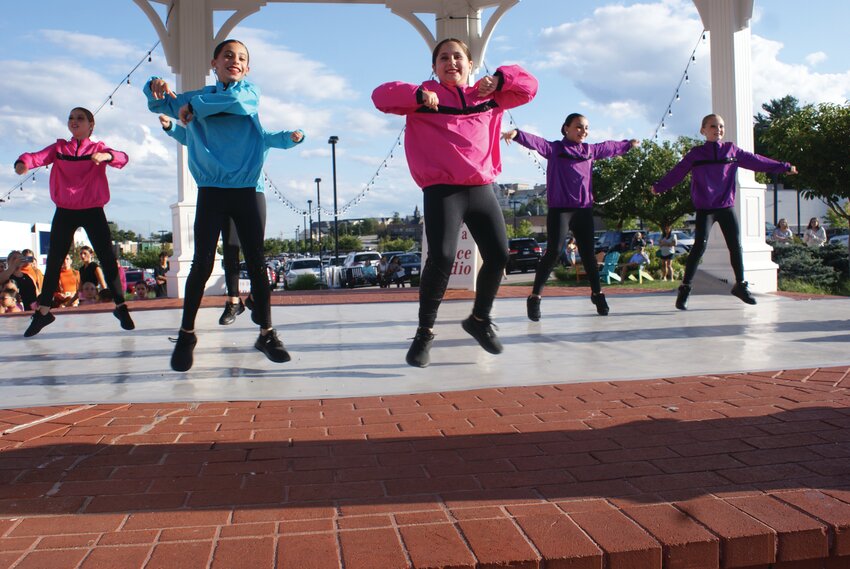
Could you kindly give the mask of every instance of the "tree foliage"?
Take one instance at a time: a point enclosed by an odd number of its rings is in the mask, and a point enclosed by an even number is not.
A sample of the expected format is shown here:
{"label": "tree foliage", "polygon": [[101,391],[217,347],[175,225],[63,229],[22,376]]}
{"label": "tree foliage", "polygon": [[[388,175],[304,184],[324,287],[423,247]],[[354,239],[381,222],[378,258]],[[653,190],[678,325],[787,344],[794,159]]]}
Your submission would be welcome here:
{"label": "tree foliage", "polygon": [[416,246],[416,242],[414,239],[402,238],[390,239],[385,237],[379,241],[378,246],[379,251],[408,251],[414,249]]}
{"label": "tree foliage", "polygon": [[659,228],[666,224],[675,225],[687,214],[694,211],[689,192],[689,177],[668,192],[659,196],[652,195],[649,188],[673,167],[690,148],[699,144],[698,140],[687,137],[681,137],[674,142],[666,141],[660,144],[646,140],[625,155],[617,158],[595,162],[593,170],[593,187],[597,203],[609,202],[596,207],[597,212],[617,228],[627,227],[635,217]]}
{"label": "tree foliage", "polygon": [[796,181],[798,187],[807,188],[801,194],[807,199],[819,198],[824,201],[833,212],[850,225],[850,210],[845,206],[850,195],[850,161],[847,157],[846,143],[850,138],[850,105],[824,104],[806,105],[792,115],[774,120],[764,135],[763,139],[771,155],[794,164],[799,170]]}

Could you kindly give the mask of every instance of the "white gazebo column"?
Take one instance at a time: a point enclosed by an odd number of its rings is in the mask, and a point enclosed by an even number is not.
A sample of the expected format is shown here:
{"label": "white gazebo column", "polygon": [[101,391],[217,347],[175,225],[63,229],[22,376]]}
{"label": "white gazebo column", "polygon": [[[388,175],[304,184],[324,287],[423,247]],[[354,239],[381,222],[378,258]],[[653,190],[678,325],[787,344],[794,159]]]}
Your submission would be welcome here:
{"label": "white gazebo column", "polygon": [[[409,22],[420,34],[428,45],[429,55],[438,42],[448,38],[456,38],[465,42],[470,48],[473,64],[469,79],[471,85],[474,81],[474,77],[483,67],[487,45],[497,23],[506,12],[520,0],[388,0],[387,5],[392,12]],[[477,275],[482,263],[478,249],[467,227],[464,223],[459,230],[458,243],[448,288],[475,290]],[[437,36],[435,37],[416,13],[431,13],[435,15]],[[483,30],[481,26],[482,10],[489,7],[497,7]],[[422,243],[423,261],[427,258],[427,219],[426,217]]]}
{"label": "white gazebo column", "polygon": [[[751,35],[750,24],[754,0],[694,0],[705,28],[710,32],[712,100],[713,111],[725,118],[726,138],[745,150],[753,152],[753,138],[751,62]],[[739,168],[735,209],[740,223],[745,275],[751,290],[758,292],[773,292],[777,290],[777,265],[771,261],[772,248],[765,242],[765,204],[766,186],[756,183],[753,172]],[[734,285],[734,279],[725,242],[719,229],[713,231],[700,270]]]}

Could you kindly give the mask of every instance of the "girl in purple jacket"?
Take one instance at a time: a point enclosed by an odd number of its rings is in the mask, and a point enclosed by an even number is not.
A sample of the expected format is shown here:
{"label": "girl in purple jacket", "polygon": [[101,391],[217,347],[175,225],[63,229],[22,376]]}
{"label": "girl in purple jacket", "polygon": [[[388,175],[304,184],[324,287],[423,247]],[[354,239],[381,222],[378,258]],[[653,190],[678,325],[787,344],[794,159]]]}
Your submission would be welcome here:
{"label": "girl in purple jacket", "polygon": [[689,253],[682,284],[679,288],[675,308],[686,310],[692,280],[705,250],[709,231],[715,221],[719,223],[730,253],[730,258],[736,281],[731,293],[747,304],[756,305],[756,300],[750,293],[744,277],[743,259],[738,221],[734,211],[736,184],[736,174],[738,167],[760,172],[797,174],[796,167],[786,162],[779,162],[760,155],[744,151],[731,142],[722,142],[725,131],[724,119],[719,115],[709,114],[703,118],[700,132],[706,137],[706,143],[692,149],[663,177],[650,188],[654,194],[664,193],[682,181],[688,173],[692,171],[691,196],[696,211],[695,226],[695,242]]}
{"label": "girl in purple jacket", "polygon": [[550,245],[537,267],[532,293],[527,300],[527,315],[530,320],[537,321],[541,318],[540,307],[542,290],[566,241],[568,230],[575,237],[581,259],[591,285],[591,300],[596,307],[599,315],[608,315],[609,308],[601,288],[594,248],[592,173],[592,161],[622,155],[639,144],[637,140],[607,141],[595,144],[584,143],[589,131],[589,123],[586,117],[577,113],[568,115],[561,129],[564,139],[557,141],[548,141],[540,137],[518,130],[512,130],[503,134],[503,138],[508,144],[512,139],[523,146],[536,151],[547,160],[547,233]]}
{"label": "girl in purple jacket", "polygon": [[492,183],[501,171],[499,133],[503,110],[529,102],[536,94],[538,81],[518,66],[502,66],[491,76],[482,77],[473,87],[467,84],[473,64],[469,48],[460,40],[449,38],[438,43],[432,54],[432,68],[437,79],[419,85],[397,82],[386,83],[376,88],[371,96],[375,105],[380,111],[406,116],[405,150],[412,177],[423,190],[428,254],[421,277],[419,291],[419,326],[406,357],[408,365],[425,368],[430,362],[429,352],[434,336],[432,332],[438,309],[448,284],[456,251],[458,235],[462,223],[466,223],[481,253],[483,263],[477,277],[475,302],[471,315],[461,325],[488,353],[499,354],[503,348],[493,329],[489,314],[508,259],[508,243],[504,220]]}
{"label": "girl in purple jacket", "polygon": [[109,228],[103,208],[110,198],[106,172],[106,165],[121,169],[129,160],[125,153],[109,148],[104,142],[95,142],[90,139],[95,123],[94,115],[87,109],[78,107],[71,110],[67,124],[72,136],[68,141],[61,139],[38,152],[22,154],[14,164],[15,172],[22,176],[32,168],[52,164],[49,186],[51,198],[56,205],[50,233],[50,245],[42,291],[38,298],[39,305],[24,336],[30,338],[56,319],[50,312],[54,294],[58,286],[60,269],[73,241],[74,234],[79,226],[84,228],[103,267],[108,287],[113,294],[116,307],[113,313],[125,330],[131,330],[135,327],[124,300],[124,291],[121,286]]}

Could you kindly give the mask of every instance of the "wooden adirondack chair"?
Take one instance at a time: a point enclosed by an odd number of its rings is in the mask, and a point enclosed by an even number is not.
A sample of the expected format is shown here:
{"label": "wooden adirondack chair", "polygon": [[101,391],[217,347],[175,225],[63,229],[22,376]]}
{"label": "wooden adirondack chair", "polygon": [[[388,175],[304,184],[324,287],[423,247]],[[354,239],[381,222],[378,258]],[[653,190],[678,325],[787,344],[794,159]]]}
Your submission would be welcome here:
{"label": "wooden adirondack chair", "polygon": [[619,261],[620,253],[615,251],[612,251],[607,253],[603,259],[602,266],[600,270],[600,279],[610,286],[612,279],[618,282],[622,281],[621,277],[616,273],[618,261]]}

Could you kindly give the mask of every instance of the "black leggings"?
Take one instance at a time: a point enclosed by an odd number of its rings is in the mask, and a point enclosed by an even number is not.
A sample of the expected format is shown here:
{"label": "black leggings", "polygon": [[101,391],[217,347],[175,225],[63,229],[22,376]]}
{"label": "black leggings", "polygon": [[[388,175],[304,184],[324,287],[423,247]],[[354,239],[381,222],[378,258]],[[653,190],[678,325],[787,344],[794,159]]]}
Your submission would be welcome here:
{"label": "black leggings", "polygon": [[109,227],[102,207],[79,210],[72,210],[57,207],[52,222],[50,233],[50,245],[46,265],[46,271],[42,291],[38,298],[39,306],[52,306],[53,296],[58,286],[60,270],[73,243],[74,232],[81,227],[86,231],[95,253],[100,261],[107,286],[113,295],[115,304],[120,306],[124,301],[124,293],[122,289]]}
{"label": "black leggings", "polygon": [[594,240],[594,229],[592,208],[549,208],[547,216],[547,233],[549,241],[549,245],[537,268],[532,293],[536,295],[540,295],[556,263],[565,244],[568,231],[572,233],[575,238],[579,253],[590,283],[591,291],[596,294],[601,292],[600,281],[595,253]]}
{"label": "black leggings", "polygon": [[[222,228],[222,248],[223,254],[222,265],[224,270],[225,276],[226,293],[228,297],[237,297],[240,295],[239,288],[239,259],[240,243],[237,231],[232,218]],[[257,205],[260,215],[263,232],[265,234],[266,214],[266,201],[264,192],[255,192],[256,196]]]}
{"label": "black leggings", "polygon": [[206,283],[213,269],[218,238],[223,228],[232,219],[241,244],[251,282],[255,305],[251,319],[263,328],[271,328],[270,293],[266,274],[263,245],[264,235],[255,188],[228,188],[200,187],[199,191],[194,226],[194,252],[192,264],[185,286],[183,316],[181,325],[184,330],[194,330],[195,318],[200,305]]}
{"label": "black leggings", "polygon": [[683,281],[683,285],[690,285],[706,248],[709,231],[715,221],[719,224],[722,231],[729,251],[732,268],[737,282],[743,282],[744,278],[743,256],[740,241],[740,231],[738,221],[733,207],[707,210],[697,210],[695,220],[695,241],[688,255]]}
{"label": "black leggings", "polygon": [[427,257],[420,280],[419,295],[419,326],[430,329],[434,326],[438,310],[448,284],[456,254],[458,235],[461,225],[465,222],[481,254],[483,263],[477,276],[475,301],[472,312],[477,318],[488,319],[508,260],[507,236],[502,212],[491,184],[481,186],[434,185],[424,189],[424,204],[425,228],[428,247]]}

